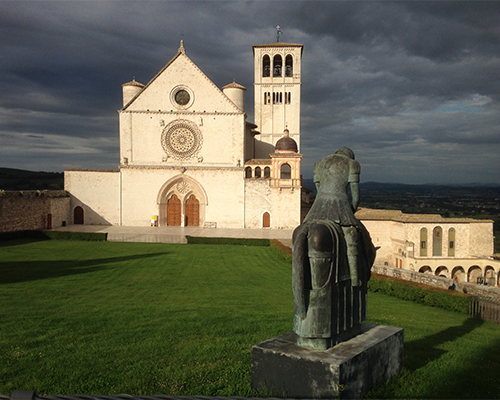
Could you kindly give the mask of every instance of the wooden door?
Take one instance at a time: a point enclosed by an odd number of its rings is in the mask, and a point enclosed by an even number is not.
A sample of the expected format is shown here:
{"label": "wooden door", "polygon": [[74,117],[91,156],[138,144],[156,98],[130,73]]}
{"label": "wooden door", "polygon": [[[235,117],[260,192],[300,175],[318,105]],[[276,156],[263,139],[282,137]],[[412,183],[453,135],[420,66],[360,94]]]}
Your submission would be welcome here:
{"label": "wooden door", "polygon": [[269,228],[270,226],[270,214],[267,212],[266,211],[263,215],[263,228]]}
{"label": "wooden door", "polygon": [[48,214],[47,217],[46,229],[51,230],[52,228],[52,214]]}
{"label": "wooden door", "polygon": [[199,202],[195,196],[194,194],[187,199],[186,204],[186,215],[185,213],[186,221],[186,226],[199,226]]}
{"label": "wooden door", "polygon": [[181,202],[179,198],[175,194],[167,201],[167,226],[181,226]]}
{"label": "wooden door", "polygon": [[82,207],[78,206],[74,208],[74,224],[84,224],[84,211]]}

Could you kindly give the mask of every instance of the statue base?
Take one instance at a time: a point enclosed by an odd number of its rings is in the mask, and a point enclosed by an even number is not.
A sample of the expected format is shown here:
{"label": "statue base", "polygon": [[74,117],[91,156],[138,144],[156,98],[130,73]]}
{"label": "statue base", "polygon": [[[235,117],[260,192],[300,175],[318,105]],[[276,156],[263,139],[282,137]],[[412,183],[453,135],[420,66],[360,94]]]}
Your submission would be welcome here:
{"label": "statue base", "polygon": [[382,383],[402,369],[404,349],[403,344],[404,330],[399,328],[362,322],[360,335],[326,350],[313,350],[297,345],[297,334],[290,332],[252,346],[252,388],[262,390],[273,395],[283,395],[289,398],[330,399],[337,397],[344,398],[359,398],[375,386]]}

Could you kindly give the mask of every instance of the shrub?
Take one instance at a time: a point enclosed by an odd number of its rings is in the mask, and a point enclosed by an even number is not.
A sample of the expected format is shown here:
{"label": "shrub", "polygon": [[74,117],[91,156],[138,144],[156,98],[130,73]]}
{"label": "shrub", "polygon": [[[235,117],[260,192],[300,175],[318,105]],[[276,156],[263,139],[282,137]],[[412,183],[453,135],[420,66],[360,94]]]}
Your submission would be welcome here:
{"label": "shrub", "polygon": [[81,241],[107,241],[107,233],[76,232],[56,231],[43,231],[43,234],[50,239],[55,240],[60,240]]}
{"label": "shrub", "polygon": [[220,238],[204,237],[200,237],[186,236],[188,244],[199,244],[222,245],[232,245],[255,246],[263,246],[265,247],[270,245],[269,239],[251,239],[229,238]]}
{"label": "shrub", "polygon": [[421,285],[410,282],[397,280],[393,278],[383,277],[379,275],[373,275],[368,283],[368,289],[373,292],[380,292],[401,299],[411,301],[429,306],[442,308],[451,311],[459,312],[465,314],[469,314],[469,309],[470,297],[458,292],[429,287],[425,287]]}
{"label": "shrub", "polygon": [[4,232],[0,233],[0,241],[6,241],[20,239],[29,238],[27,239],[47,240],[48,238],[44,233],[40,231],[30,230],[20,230],[22,231]]}

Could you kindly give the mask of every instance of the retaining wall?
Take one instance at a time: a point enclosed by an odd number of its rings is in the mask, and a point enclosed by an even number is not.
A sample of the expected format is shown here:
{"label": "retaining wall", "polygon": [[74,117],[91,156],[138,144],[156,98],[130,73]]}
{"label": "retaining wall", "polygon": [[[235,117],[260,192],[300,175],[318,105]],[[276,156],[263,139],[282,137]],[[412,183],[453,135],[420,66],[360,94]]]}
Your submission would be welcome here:
{"label": "retaining wall", "polygon": [[496,287],[464,282],[458,282],[451,279],[426,273],[422,273],[401,269],[383,265],[376,264],[371,269],[372,273],[412,282],[418,283],[444,289],[454,288],[452,289],[474,296],[485,298],[500,299],[500,288]]}

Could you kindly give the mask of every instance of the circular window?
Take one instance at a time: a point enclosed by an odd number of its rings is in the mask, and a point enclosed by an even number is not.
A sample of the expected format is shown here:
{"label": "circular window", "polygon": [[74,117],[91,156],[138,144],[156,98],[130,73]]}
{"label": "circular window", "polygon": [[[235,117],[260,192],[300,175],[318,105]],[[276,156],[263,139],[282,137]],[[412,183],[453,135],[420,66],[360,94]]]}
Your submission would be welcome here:
{"label": "circular window", "polygon": [[175,95],[175,100],[178,105],[184,106],[188,104],[190,99],[190,97],[189,93],[185,90],[179,90]]}
{"label": "circular window", "polygon": [[164,151],[170,156],[177,159],[186,159],[195,156],[201,148],[202,142],[202,136],[197,126],[192,122],[185,120],[177,120],[168,125],[163,131],[161,140]]}
{"label": "circular window", "polygon": [[170,98],[172,103],[176,108],[181,109],[186,109],[190,107],[193,103],[194,99],[194,94],[190,89],[185,86],[180,85],[176,87],[171,91]]}

